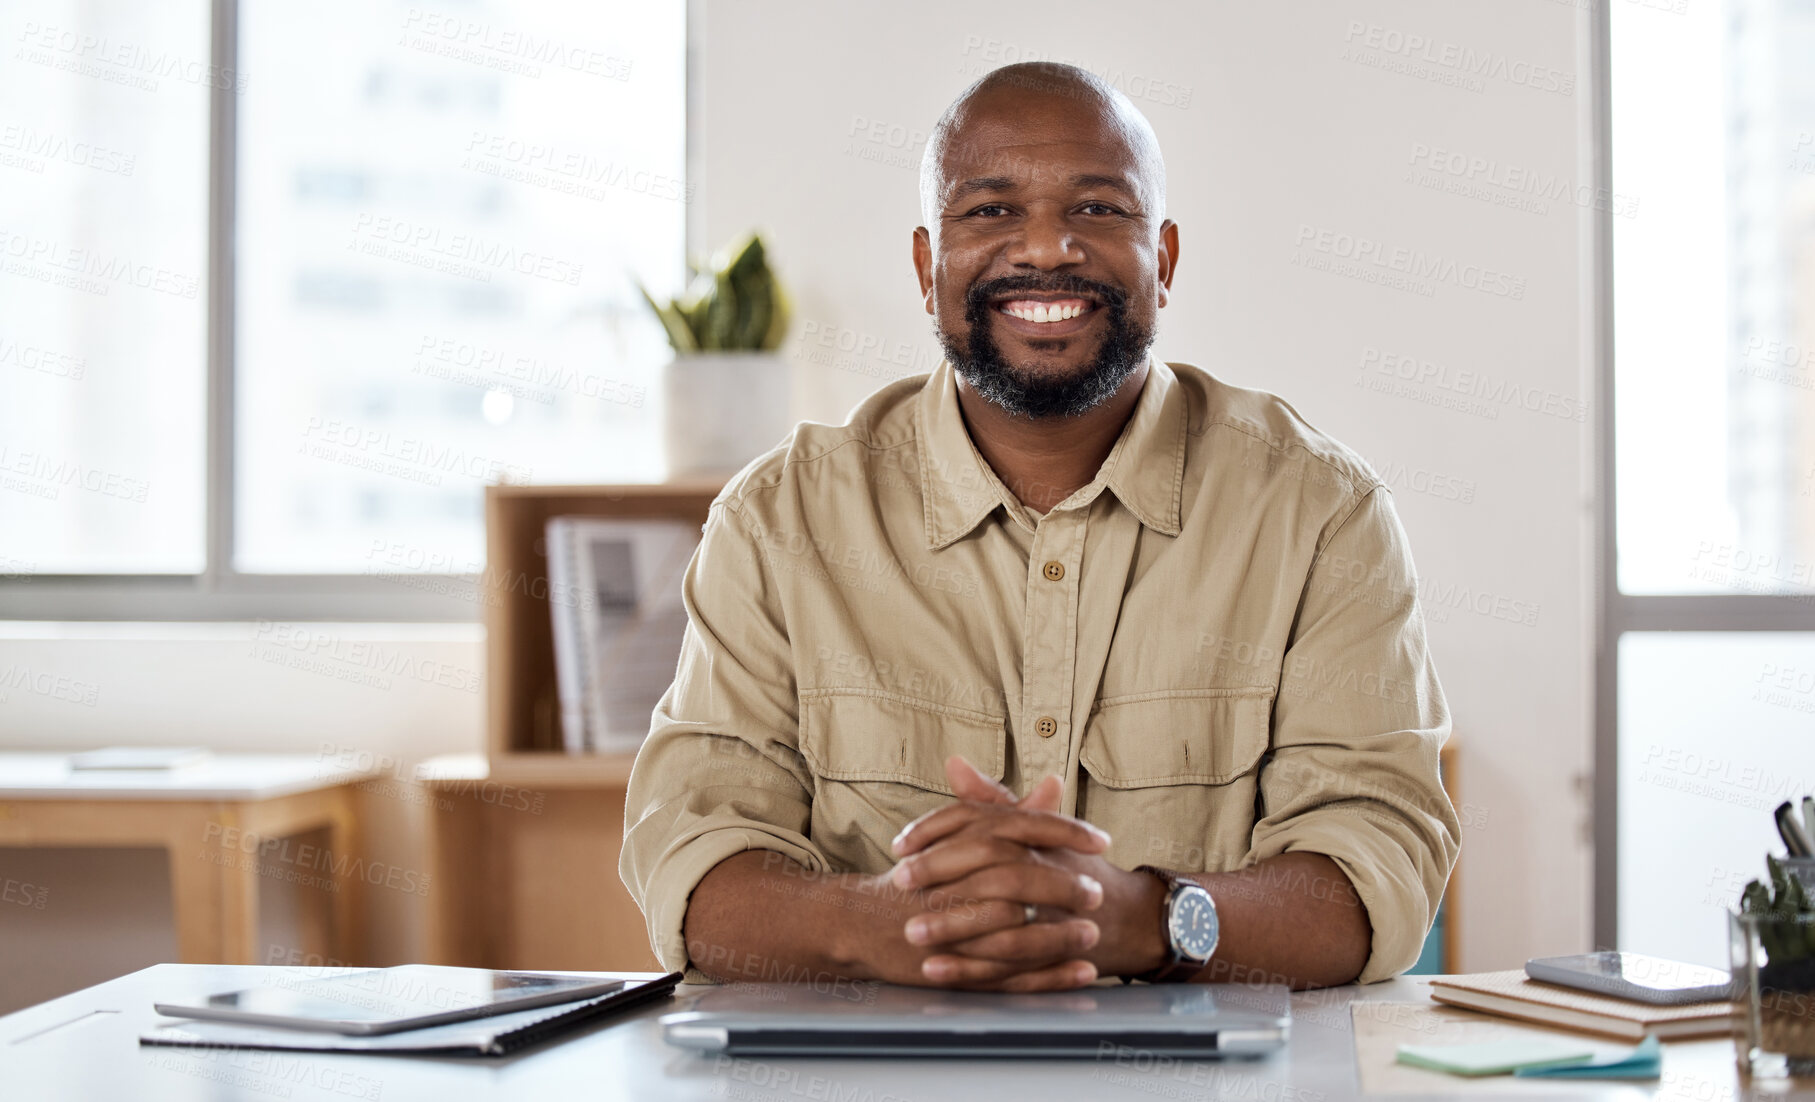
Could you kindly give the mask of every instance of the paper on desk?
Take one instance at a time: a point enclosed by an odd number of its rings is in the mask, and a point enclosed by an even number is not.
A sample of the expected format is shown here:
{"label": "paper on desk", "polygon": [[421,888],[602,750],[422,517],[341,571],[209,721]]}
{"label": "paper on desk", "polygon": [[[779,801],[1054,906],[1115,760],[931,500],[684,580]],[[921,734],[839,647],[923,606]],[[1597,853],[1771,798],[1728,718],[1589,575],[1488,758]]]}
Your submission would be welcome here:
{"label": "paper on desk", "polygon": [[1631,1044],[1491,1016],[1480,1012],[1433,1003],[1402,1003],[1360,1000],[1350,1004],[1359,1082],[1364,1093],[1445,1096],[1486,1094],[1579,1098],[1583,1087],[1579,1082],[1546,1078],[1491,1077],[1470,1079],[1395,1063],[1400,1044],[1427,1045],[1464,1044],[1522,1038],[1564,1041],[1589,1051],[1594,1062],[1632,1053]]}
{"label": "paper on desk", "polygon": [[1647,1035],[1640,1044],[1626,1052],[1587,1062],[1564,1066],[1519,1068],[1514,1074],[1520,1077],[1546,1077],[1580,1079],[1657,1079],[1661,1076],[1662,1062],[1661,1043],[1655,1035]]}
{"label": "paper on desk", "polygon": [[1548,1038],[1528,1038],[1518,1037],[1450,1044],[1403,1044],[1398,1046],[1396,1062],[1465,1077],[1502,1075],[1534,1069],[1577,1064],[1591,1060],[1589,1049],[1577,1043]]}

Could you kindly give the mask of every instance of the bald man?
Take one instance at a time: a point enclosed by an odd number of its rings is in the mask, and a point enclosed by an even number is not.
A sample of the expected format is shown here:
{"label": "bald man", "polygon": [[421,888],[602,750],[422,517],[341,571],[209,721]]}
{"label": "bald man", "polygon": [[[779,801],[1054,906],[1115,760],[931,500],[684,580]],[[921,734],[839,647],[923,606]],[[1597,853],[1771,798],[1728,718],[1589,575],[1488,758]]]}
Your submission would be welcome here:
{"label": "bald man", "polygon": [[884,386],[838,427],[807,423],[732,479],[715,501],[683,586],[689,622],[675,681],[658,706],[630,780],[620,873],[643,909],[661,963],[701,980],[869,981],[999,990],[1064,990],[1109,977],[1156,982],[1273,981],[1300,987],[1390,978],[1416,959],[1458,851],[1459,822],[1437,774],[1450,719],[1426,645],[1413,565],[1387,489],[1356,454],[1308,425],[1285,401],[1149,353],[1181,251],[1155,133],[1124,95],[1081,68],[1028,62],[980,78],[942,115],[925,150],[912,262],[946,357],[934,371]]}

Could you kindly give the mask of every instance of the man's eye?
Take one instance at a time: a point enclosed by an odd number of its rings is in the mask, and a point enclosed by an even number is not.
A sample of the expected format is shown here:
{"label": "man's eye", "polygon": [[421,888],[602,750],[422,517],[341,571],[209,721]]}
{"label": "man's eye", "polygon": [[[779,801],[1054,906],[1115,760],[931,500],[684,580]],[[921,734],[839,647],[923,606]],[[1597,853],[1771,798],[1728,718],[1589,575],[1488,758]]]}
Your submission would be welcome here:
{"label": "man's eye", "polygon": [[1088,211],[1092,208],[1099,208],[1102,213],[1111,214],[1118,213],[1115,208],[1105,203],[1099,202],[1092,202],[1085,205],[1085,210]]}
{"label": "man's eye", "polygon": [[986,211],[995,210],[1005,212],[1006,208],[999,204],[987,204],[972,211],[971,215],[981,215]]}

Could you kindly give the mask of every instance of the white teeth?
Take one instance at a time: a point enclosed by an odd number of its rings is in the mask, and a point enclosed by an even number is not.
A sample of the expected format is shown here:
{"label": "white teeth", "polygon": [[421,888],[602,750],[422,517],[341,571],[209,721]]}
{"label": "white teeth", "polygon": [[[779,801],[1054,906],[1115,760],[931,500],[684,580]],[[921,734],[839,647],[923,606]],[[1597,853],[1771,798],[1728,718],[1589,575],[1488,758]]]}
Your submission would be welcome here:
{"label": "white teeth", "polygon": [[1021,319],[1041,323],[1045,323],[1068,320],[1082,313],[1085,308],[1079,306],[1049,307],[1043,304],[1037,304],[1031,308],[1008,308],[1003,311]]}

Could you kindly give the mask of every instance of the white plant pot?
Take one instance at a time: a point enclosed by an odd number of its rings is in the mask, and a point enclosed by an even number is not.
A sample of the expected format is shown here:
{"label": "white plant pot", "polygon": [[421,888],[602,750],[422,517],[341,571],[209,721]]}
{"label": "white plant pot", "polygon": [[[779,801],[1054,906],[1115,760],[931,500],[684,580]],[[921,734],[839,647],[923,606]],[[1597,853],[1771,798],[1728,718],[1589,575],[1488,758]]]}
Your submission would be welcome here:
{"label": "white plant pot", "polygon": [[792,429],[790,393],[791,363],[777,351],[706,352],[678,354],[663,370],[664,441],[669,477],[706,473],[732,473],[782,441]]}

